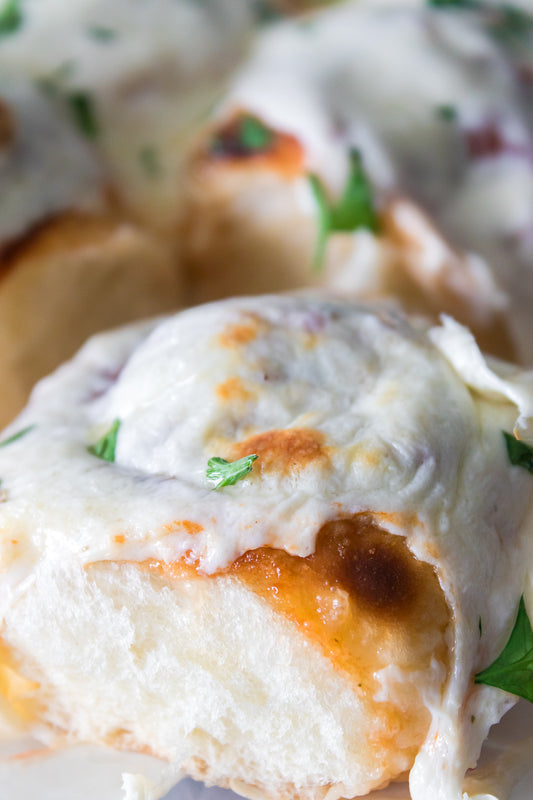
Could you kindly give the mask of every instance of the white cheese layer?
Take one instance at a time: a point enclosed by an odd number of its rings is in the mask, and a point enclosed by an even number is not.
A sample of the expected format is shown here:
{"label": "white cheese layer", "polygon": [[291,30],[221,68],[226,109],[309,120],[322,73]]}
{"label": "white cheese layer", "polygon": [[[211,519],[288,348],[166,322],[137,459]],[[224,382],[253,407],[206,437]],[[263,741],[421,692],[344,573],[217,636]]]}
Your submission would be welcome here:
{"label": "white cheese layer", "polygon": [[[269,126],[294,135],[304,147],[307,171],[319,174],[334,197],[340,195],[347,179],[349,149],[359,148],[380,207],[404,194],[427,212],[450,243],[476,264],[485,311],[510,306],[509,323],[519,356],[530,363],[533,245],[533,159],[532,78],[533,28],[511,35],[487,23],[487,14],[425,7],[420,3],[351,3],[342,4],[303,21],[288,21],[266,32],[220,110],[223,116],[244,109],[261,117]],[[301,209],[309,214],[317,214],[316,204],[305,176]]]}
{"label": "white cheese layer", "polygon": [[28,82],[0,80],[0,116],[4,122],[5,137],[0,137],[0,247],[23,235],[33,226],[60,212],[68,210],[98,210],[105,206],[103,172],[94,150],[74,128],[61,107],[43,92]]}
{"label": "white cheese layer", "polygon": [[[184,0],[120,0],[110,3],[105,0],[28,0],[21,5],[21,22],[18,28],[1,39],[0,77],[7,83],[23,78],[52,87],[58,99],[68,106],[73,93],[87,97],[97,128],[94,140],[101,160],[123,203],[154,224],[170,224],[176,213],[178,170],[184,147],[195,121],[204,114],[220,93],[224,81],[241,56],[251,31],[253,19],[252,6],[245,0],[203,0],[199,2]],[[51,184],[69,179],[57,173],[80,172],[68,159],[55,172],[54,181],[41,182],[38,166],[27,151],[25,165],[33,173],[33,203],[48,203],[49,210],[54,211],[53,195],[60,191]],[[50,134],[47,141],[49,169],[62,155],[63,139]],[[24,128],[24,135],[35,151],[47,117],[44,111],[44,120]],[[78,150],[84,146],[84,132],[77,130],[74,118],[71,138],[79,137]],[[2,212],[4,198],[10,185],[2,180]]]}
{"label": "white cheese layer", "polygon": [[[486,366],[466,331],[453,323],[427,331],[390,312],[302,297],[268,297],[222,302],[92,339],[75,359],[37,386],[28,407],[2,438],[33,425],[24,435],[0,448],[0,472],[4,501],[0,506],[0,614],[4,617],[36,573],[59,564],[73,566],[116,559],[196,562],[201,573],[221,570],[247,550],[267,544],[303,556],[313,553],[316,534],[325,521],[367,510],[379,524],[406,539],[415,556],[434,564],[454,617],[452,672],[443,698],[430,701],[433,724],[411,774],[413,800],[458,800],[465,770],[474,764],[488,729],[513,701],[498,690],[472,684],[472,675],[499,654],[510,632],[519,599],[531,571],[532,553],[527,537],[533,477],[525,470],[510,464],[501,430],[512,431],[519,407],[527,415],[533,394],[523,372],[498,375]],[[250,473],[234,485],[215,492],[206,477],[207,460],[214,455],[231,459],[234,446],[249,453],[262,441],[262,455]],[[120,420],[114,464],[97,458],[86,449],[116,421]],[[293,436],[289,449],[283,446],[287,434]]]}

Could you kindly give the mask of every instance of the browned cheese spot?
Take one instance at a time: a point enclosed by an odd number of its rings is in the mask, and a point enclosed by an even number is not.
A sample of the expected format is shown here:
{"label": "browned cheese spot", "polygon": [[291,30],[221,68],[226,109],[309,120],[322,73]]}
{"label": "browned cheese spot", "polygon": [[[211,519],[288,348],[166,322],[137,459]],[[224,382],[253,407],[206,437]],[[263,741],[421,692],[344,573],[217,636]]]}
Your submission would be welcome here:
{"label": "browned cheese spot", "polygon": [[399,618],[410,609],[415,601],[418,584],[418,574],[423,563],[414,561],[402,538],[380,531],[371,525],[359,526],[354,536],[354,520],[340,520],[325,524],[319,533],[316,552],[311,558],[325,574],[330,582],[337,584],[368,609],[378,613],[390,613]]}
{"label": "browned cheese spot", "polygon": [[251,392],[246,389],[241,379],[237,377],[233,377],[220,384],[216,388],[216,393],[219,399],[224,402],[245,402],[251,399]]}
{"label": "browned cheese spot", "polygon": [[325,435],[319,431],[306,428],[272,430],[252,436],[245,440],[234,445],[231,451],[232,460],[236,460],[251,453],[257,454],[256,471],[263,472],[274,472],[284,475],[297,472],[309,465],[315,463],[329,464],[329,449],[325,444]]}
{"label": "browned cheese spot", "polygon": [[259,321],[252,317],[239,323],[232,323],[225,327],[218,337],[218,344],[223,347],[233,349],[248,344],[256,338],[259,332]]}

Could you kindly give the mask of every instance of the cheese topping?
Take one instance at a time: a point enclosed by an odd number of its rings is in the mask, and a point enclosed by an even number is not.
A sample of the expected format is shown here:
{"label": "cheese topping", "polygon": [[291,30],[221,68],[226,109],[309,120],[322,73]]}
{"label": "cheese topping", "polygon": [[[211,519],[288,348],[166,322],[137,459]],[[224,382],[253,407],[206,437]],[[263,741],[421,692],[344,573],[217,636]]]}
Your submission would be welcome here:
{"label": "cheese topping", "polygon": [[[46,88],[55,95],[56,105],[47,110],[44,100],[34,100],[32,110],[20,115],[19,128],[23,143],[8,171],[0,155],[0,176],[2,183],[2,218],[8,193],[19,216],[6,232],[23,230],[32,220],[20,210],[28,203],[20,204],[16,180],[23,168],[32,182],[29,205],[38,206],[43,216],[57,211],[62,185],[66,182],[80,190],[71,200],[73,205],[87,194],[78,177],[87,173],[86,131],[72,106],[77,102],[89,108],[100,162],[123,204],[154,224],[164,226],[175,221],[178,171],[192,124],[207,111],[221,91],[225,79],[243,52],[252,28],[253,12],[248,0],[205,0],[193,3],[186,0],[159,0],[152,2],[81,0],[66,4],[61,0],[27,0],[21,7],[22,21],[18,28],[1,39],[2,55],[0,67],[0,99],[4,97],[4,85],[24,78]],[[13,90],[6,97],[16,108],[25,103],[26,89],[18,100]],[[64,118],[66,110],[67,124],[53,119],[54,114]],[[74,111],[72,120],[68,120],[68,111]]]}
{"label": "cheese topping", "polygon": [[[488,13],[449,8],[393,6],[349,2],[305,20],[284,22],[264,34],[248,64],[241,71],[220,111],[223,120],[242,110],[255,115],[271,128],[297,139],[305,151],[304,173],[298,196],[302,211],[314,216],[318,213],[307,175],[318,174],[334,196],[340,197],[347,180],[350,150],[357,148],[362,155],[365,171],[371,180],[380,209],[404,194],[426,211],[453,246],[463,250],[470,281],[479,285],[470,293],[483,295],[483,308],[494,313],[511,303],[514,309],[508,320],[519,356],[530,363],[531,264],[533,260],[533,131],[531,83],[533,43],[533,26],[518,37],[505,37],[487,23]],[[416,220],[404,220],[405,226],[417,238]]]}
{"label": "cheese topping", "polygon": [[[2,438],[28,428],[23,435],[0,448],[0,474],[5,501],[0,506],[1,555],[0,614],[4,614],[37,573],[57,563],[86,565],[105,560],[157,561],[169,565],[181,562],[209,575],[227,568],[246,552],[267,546],[303,558],[313,555],[318,532],[325,524],[364,512],[381,528],[403,537],[413,555],[435,567],[453,617],[452,667],[443,697],[425,697],[433,723],[410,776],[414,800],[425,796],[422,786],[433,785],[436,798],[453,798],[467,768],[475,762],[484,736],[510,702],[497,689],[472,685],[472,674],[496,658],[509,631],[530,565],[525,525],[532,489],[530,473],[510,464],[501,430],[513,430],[519,402],[526,414],[532,395],[525,383],[492,373],[474,347],[463,349],[459,325],[427,331],[394,314],[308,298],[273,297],[228,301],[190,310],[171,318],[96,337],[71,362],[37,386],[29,406]],[[230,460],[257,453],[252,470],[233,485],[214,492],[206,476],[207,462],[213,455]],[[89,450],[118,421],[113,459],[105,460]],[[472,363],[472,380],[467,377],[468,358]]]}

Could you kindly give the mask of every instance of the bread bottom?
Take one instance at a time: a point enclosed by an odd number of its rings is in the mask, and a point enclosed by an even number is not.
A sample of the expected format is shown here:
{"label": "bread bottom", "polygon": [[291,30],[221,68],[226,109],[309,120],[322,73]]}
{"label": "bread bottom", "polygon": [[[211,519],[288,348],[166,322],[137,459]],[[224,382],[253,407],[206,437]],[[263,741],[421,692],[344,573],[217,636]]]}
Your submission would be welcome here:
{"label": "bread bottom", "polygon": [[23,690],[33,703],[34,725],[45,725],[59,737],[148,752],[183,766],[194,777],[254,796],[254,786],[265,797],[320,800],[328,793],[349,797],[364,794],[409,770],[427,731],[430,713],[424,710],[416,724],[403,711],[417,689],[436,691],[443,681],[443,666],[435,661],[423,674],[384,674],[379,697],[368,693],[328,659],[296,626],[232,576],[171,579],[148,571],[136,564],[102,562],[85,568],[42,568],[33,584],[8,612],[2,635],[27,682]]}

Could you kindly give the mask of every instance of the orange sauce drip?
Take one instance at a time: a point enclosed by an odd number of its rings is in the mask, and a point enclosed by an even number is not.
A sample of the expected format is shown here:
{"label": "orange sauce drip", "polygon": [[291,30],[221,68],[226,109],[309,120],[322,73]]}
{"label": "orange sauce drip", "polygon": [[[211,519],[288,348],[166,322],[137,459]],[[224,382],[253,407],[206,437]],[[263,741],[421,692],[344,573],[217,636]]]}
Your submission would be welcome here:
{"label": "orange sauce drip", "polygon": [[373,696],[381,688],[375,672],[392,665],[407,671],[428,669],[435,656],[446,668],[450,662],[445,640],[445,632],[450,620],[450,613],[435,572],[431,566],[416,559],[409,550],[403,537],[393,535],[379,528],[368,515],[362,514],[352,518],[325,523],[318,535],[315,552],[307,557],[292,556],[282,550],[264,547],[244,554],[228,570],[257,594],[267,600],[274,610],[293,621],[306,636],[317,643],[323,652],[335,665],[349,675],[361,697],[383,721],[383,725],[376,725],[377,747],[386,748],[401,740],[414,757],[429,727],[429,713],[423,704],[416,686],[407,682],[398,687],[393,702],[373,702]]}

